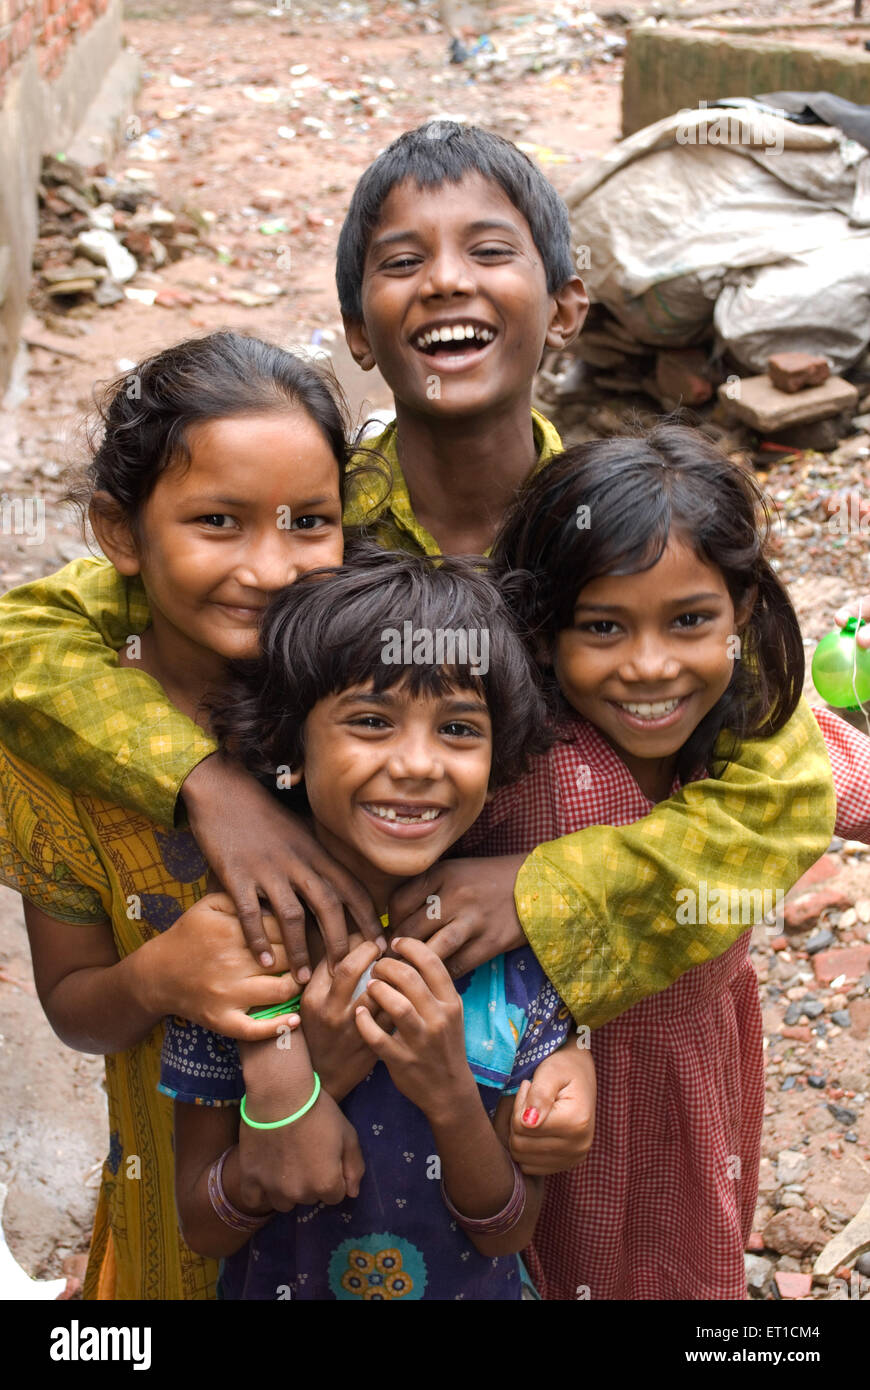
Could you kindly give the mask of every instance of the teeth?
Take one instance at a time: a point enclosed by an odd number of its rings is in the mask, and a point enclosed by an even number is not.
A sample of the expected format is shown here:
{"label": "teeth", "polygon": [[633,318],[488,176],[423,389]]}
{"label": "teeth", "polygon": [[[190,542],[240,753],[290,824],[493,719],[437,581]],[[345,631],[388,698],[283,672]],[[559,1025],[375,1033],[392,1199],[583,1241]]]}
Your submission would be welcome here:
{"label": "teeth", "polygon": [[395,808],[369,804],[367,808],[378,817],[389,821],[401,823],[415,823],[432,821],[440,815],[440,808],[428,808],[415,815],[404,815],[396,812]]}
{"label": "teeth", "polygon": [[652,719],[660,718],[675,710],[680,702],[681,698],[677,697],[667,701],[634,703],[620,702],[621,707],[639,718]]}
{"label": "teeth", "polygon": [[458,341],[477,340],[484,344],[492,341],[495,335],[493,331],[488,329],[477,329],[470,325],[447,325],[439,329],[430,330],[418,336],[416,342],[417,348],[427,348],[434,344]]}

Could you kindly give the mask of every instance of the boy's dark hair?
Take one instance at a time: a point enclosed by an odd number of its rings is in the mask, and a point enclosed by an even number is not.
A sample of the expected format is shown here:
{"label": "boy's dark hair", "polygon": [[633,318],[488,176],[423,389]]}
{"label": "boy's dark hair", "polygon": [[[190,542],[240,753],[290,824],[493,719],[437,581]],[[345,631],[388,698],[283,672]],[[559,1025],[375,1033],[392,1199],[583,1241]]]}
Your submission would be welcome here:
{"label": "boy's dark hair", "polygon": [[239,415],[301,409],[318,425],[336,459],[343,501],[350,447],[347,436],[347,412],[338,383],[321,370],[288,351],[260,339],[229,331],[219,331],[200,338],[185,340],[148,358],[107,386],[98,404],[99,417],[90,435],[92,457],[83,479],[69,490],[66,498],[86,510],[97,490],[109,493],[133,527],[164,470],[173,462],[189,460],[187,433],[192,425]]}
{"label": "boy's dark hair", "polygon": [[[720,569],[735,607],[757,590],[729,687],[680,750],[676,772],[684,781],[711,763],[715,739],[725,727],[738,738],[773,734],[787,722],[800,698],[804,677],[804,652],[798,621],[790,600],[764,552],[772,513],[755,480],[699,431],[665,422],[642,437],[593,441],[570,448],[534,477],[519,494],[493,549],[496,573],[527,571],[524,584],[513,574],[512,608],[525,625],[537,651],[551,651],[558,633],[573,626],[576,597],[588,583],[600,576],[641,573],[658,563],[674,528],[699,557]],[[555,676],[549,667],[545,673],[552,693]]]}
{"label": "boy's dark hair", "polygon": [[437,120],[402,134],[365,170],[354,190],[338,242],[336,276],[341,312],[348,318],[359,321],[363,318],[361,294],[366,253],[385,200],[395,186],[410,178],[420,189],[439,187],[446,182],[459,183],[466,174],[476,172],[497,184],[527,221],[546,270],[548,294],[556,294],[576,273],[572,259],[570,226],[566,205],[538,167],[510,141],[479,127],[462,125],[452,121]]}
{"label": "boy's dark hair", "polygon": [[[529,757],[549,746],[544,700],[540,693],[536,669],[492,580],[468,558],[446,557],[437,559],[388,551],[361,539],[349,544],[346,565],[307,573],[272,598],[260,628],[260,657],[232,664],[230,685],[212,704],[213,726],[218,736],[254,772],[274,782],[278,766],[298,767],[303,761],[305,719],[316,704],[329,695],[371,683],[376,694],[402,684],[413,694],[438,696],[453,688],[472,690],[485,698],[492,723],[493,751],[490,785],[494,787],[513,781],[524,772]],[[487,670],[474,674],[471,660],[442,661],[424,662],[386,658],[387,631],[404,635],[404,623],[432,633],[488,632]]]}

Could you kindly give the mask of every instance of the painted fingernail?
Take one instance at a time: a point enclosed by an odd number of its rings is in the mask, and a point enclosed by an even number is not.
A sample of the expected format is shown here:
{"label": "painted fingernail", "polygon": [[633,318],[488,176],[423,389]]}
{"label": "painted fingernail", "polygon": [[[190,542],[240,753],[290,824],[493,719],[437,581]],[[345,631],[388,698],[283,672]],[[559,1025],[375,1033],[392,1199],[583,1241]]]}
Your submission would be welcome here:
{"label": "painted fingernail", "polygon": [[538,1123],[539,1117],[539,1111],[534,1107],[530,1107],[523,1111],[523,1123],[529,1126],[534,1126]]}
{"label": "painted fingernail", "polygon": [[274,964],[274,956],[269,952],[264,950],[259,957],[260,962],[264,967],[268,967]]}

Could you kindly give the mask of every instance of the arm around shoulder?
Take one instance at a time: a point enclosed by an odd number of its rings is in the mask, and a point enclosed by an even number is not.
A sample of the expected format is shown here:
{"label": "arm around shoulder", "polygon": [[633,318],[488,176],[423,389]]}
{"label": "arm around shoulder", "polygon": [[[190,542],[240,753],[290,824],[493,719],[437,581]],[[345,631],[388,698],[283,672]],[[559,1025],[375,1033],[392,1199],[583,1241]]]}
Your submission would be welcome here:
{"label": "arm around shoulder", "polygon": [[129,807],[171,828],[181,784],[195,765],[215,749],[213,742],[169,701],[159,684],[143,672],[118,666],[117,650],[145,629],[150,615],[140,583],[125,579],[107,560],[83,559],[48,577],[0,595],[0,715],[3,719],[4,738],[13,753],[45,771],[69,789],[87,791]]}
{"label": "arm around shoulder", "polygon": [[515,898],[519,919],[538,958],[578,1022],[598,1027],[645,997],[660,992],[688,969],[725,952],[748,927],[743,913],[708,913],[700,906],[716,892],[718,901],[758,902],[760,921],[768,900],[774,904],[827,849],[834,825],[835,805],[830,763],[818,725],[805,699],[786,725],[772,738],[745,740],[716,775],[688,785],[639,821],[622,827],[595,826],[538,847],[526,860],[516,879]]}

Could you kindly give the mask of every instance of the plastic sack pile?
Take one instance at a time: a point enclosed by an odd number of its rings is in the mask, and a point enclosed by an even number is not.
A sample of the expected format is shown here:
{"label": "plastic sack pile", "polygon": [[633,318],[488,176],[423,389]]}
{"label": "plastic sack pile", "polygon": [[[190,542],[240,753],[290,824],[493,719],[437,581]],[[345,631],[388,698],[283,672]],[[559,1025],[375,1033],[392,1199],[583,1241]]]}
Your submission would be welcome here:
{"label": "plastic sack pile", "polygon": [[870,342],[870,151],[834,127],[796,124],[750,102],[680,112],[636,133],[586,169],[567,194],[579,271],[593,300],[602,303],[636,342],[658,348],[690,346],[714,334],[717,355],[727,351],[743,371],[764,372],[769,356],[785,350],[824,354],[836,373],[853,365]]}

